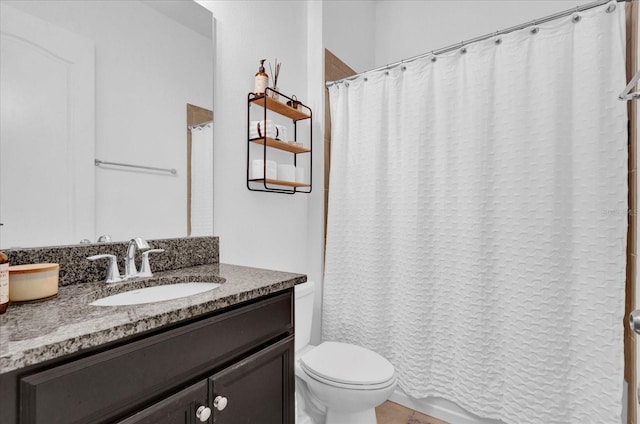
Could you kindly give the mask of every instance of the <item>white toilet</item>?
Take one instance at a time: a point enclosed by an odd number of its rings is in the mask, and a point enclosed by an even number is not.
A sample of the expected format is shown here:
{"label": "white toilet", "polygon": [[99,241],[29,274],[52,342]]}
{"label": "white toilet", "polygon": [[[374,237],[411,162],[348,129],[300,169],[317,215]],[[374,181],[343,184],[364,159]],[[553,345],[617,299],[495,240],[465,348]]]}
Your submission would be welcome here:
{"label": "white toilet", "polygon": [[309,345],[314,301],[314,282],[309,282],[295,286],[295,359],[297,419],[297,424],[376,424],[375,407],[387,400],[394,391],[396,383],[396,375],[393,365],[385,358],[372,351],[356,345],[334,342],[324,342],[317,346]]}

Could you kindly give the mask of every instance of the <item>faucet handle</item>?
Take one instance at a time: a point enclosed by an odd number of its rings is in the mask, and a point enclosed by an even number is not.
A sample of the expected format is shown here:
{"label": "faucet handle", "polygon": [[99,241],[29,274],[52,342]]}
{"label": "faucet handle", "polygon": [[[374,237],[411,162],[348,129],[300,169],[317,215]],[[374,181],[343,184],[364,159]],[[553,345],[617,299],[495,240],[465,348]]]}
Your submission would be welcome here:
{"label": "faucet handle", "polygon": [[98,254],[100,255],[95,255],[87,257],[88,260],[93,261],[101,259],[109,259],[109,263],[106,276],[105,283],[113,283],[123,281],[123,279],[120,275],[117,263],[116,256],[111,254]]}
{"label": "faucet handle", "polygon": [[142,263],[140,272],[137,275],[140,277],[151,277],[152,275],[149,259],[149,255],[152,253],[160,253],[166,251],[163,249],[150,249],[142,252]]}

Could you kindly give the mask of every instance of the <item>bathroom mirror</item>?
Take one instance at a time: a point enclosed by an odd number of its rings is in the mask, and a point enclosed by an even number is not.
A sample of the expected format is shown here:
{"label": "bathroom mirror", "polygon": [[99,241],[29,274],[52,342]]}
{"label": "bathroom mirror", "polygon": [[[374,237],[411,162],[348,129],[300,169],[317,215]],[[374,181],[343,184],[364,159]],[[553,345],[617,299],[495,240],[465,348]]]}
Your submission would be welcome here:
{"label": "bathroom mirror", "polygon": [[[213,137],[205,122],[188,122],[187,104],[211,112],[213,101],[213,18],[210,11],[191,0],[146,1],[142,0],[1,0],[0,7],[2,46],[0,53],[1,78],[0,201],[0,248],[76,244],[84,240],[95,242],[102,234],[108,234],[114,242],[137,236],[150,239],[212,234],[212,197]],[[95,160],[141,166],[137,168],[104,164],[96,166]],[[187,151],[188,146],[200,160],[193,167]],[[212,145],[203,149],[194,145],[196,139]],[[190,131],[200,131],[192,141]]]}

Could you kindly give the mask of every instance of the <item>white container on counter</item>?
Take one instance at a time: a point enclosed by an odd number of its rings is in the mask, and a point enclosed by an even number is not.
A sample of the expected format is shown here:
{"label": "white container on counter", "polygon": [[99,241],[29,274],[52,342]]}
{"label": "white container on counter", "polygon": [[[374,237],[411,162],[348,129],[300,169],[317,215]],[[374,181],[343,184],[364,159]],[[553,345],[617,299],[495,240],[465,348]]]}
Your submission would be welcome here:
{"label": "white container on counter", "polygon": [[38,264],[30,264],[11,266],[9,268],[9,300],[12,302],[20,302],[36,300],[50,297],[56,295],[58,291],[59,264],[55,263],[40,263]]}

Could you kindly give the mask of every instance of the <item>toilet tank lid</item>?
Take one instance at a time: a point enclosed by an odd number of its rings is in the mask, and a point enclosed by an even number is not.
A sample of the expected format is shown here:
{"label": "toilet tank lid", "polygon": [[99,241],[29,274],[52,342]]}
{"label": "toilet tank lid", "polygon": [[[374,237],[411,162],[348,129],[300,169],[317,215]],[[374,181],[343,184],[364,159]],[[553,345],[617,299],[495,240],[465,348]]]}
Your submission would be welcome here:
{"label": "toilet tank lid", "polygon": [[315,348],[303,355],[300,360],[306,369],[323,378],[334,382],[357,385],[371,385],[386,382],[393,378],[395,371],[393,366],[387,359],[372,351],[360,346],[337,342],[323,342]]}
{"label": "toilet tank lid", "polygon": [[309,293],[313,292],[314,290],[315,283],[312,281],[307,281],[307,282],[295,285],[295,294],[297,297],[301,297],[306,295]]}

